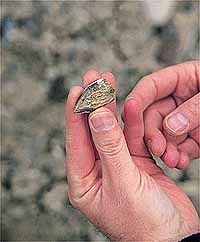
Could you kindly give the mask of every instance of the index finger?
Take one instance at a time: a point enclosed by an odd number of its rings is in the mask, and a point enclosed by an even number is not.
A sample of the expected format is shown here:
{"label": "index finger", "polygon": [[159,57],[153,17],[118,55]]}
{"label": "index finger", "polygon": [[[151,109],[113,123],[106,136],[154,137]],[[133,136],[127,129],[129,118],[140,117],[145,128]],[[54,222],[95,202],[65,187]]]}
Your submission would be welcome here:
{"label": "index finger", "polygon": [[81,180],[89,174],[94,167],[95,158],[93,149],[90,137],[89,129],[88,128],[86,116],[74,113],[74,108],[77,100],[81,93],[83,88],[78,86],[71,88],[68,98],[66,106],[66,141],[67,155],[68,159],[66,163],[68,181],[70,186],[74,186],[76,191],[77,183],[81,185]]}
{"label": "index finger", "polygon": [[[184,85],[194,96],[198,91],[198,86],[200,86],[200,61],[190,61],[192,62],[187,62],[169,67],[166,68],[151,74],[143,78],[136,86],[129,95],[128,97],[132,97],[137,96],[141,99],[142,107],[143,111],[150,105],[156,101],[163,98],[168,96],[174,93],[181,94],[182,97],[187,96],[187,93],[184,94],[185,90],[184,89]],[[174,96],[176,100],[176,95],[174,95]]]}

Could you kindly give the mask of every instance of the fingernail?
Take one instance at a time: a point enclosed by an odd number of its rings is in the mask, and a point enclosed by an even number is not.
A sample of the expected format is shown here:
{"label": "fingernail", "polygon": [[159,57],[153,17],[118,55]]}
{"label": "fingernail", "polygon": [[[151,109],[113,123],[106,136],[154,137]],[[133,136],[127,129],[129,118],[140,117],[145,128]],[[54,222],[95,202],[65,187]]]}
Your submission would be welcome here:
{"label": "fingernail", "polygon": [[188,118],[183,115],[184,114],[179,113],[175,113],[166,120],[167,127],[172,131],[176,133],[178,132],[178,133],[185,130],[188,126],[189,125],[189,121]]}
{"label": "fingernail", "polygon": [[133,99],[134,101],[134,97],[132,96],[128,96],[130,97],[127,97],[126,101]]}
{"label": "fingernail", "polygon": [[95,130],[99,132],[100,131],[106,131],[111,130],[114,126],[114,122],[113,118],[110,113],[106,112],[100,114],[96,114],[90,118],[90,122],[92,126]]}

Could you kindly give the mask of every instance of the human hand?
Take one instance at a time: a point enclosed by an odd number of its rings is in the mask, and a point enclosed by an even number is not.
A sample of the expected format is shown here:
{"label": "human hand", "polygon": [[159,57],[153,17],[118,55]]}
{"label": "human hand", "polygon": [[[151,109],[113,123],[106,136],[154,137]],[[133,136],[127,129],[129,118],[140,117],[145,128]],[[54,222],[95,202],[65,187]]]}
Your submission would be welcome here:
{"label": "human hand", "polygon": [[[127,143],[118,123],[115,115],[116,111],[115,102],[98,109],[91,114],[88,119],[86,115],[75,114],[73,111],[75,104],[83,89],[80,87],[73,87],[69,94],[66,108],[67,142],[67,154],[68,158],[66,163],[68,184],[68,196],[73,206],[77,208],[97,226],[110,240],[117,241],[138,241],[159,242],[157,241],[175,242],[199,230],[198,229],[199,219],[194,207],[189,199],[163,172],[153,161],[145,147],[140,150],[140,154],[135,154],[134,151],[128,150]],[[143,121],[140,103],[135,100],[134,105],[135,108],[131,111],[132,117],[132,130]],[[98,73],[91,71],[84,76],[84,86],[101,77]],[[133,143],[142,133],[144,137],[144,128],[135,130],[135,137],[132,138]],[[109,73],[102,74],[114,87],[114,77]],[[127,111],[125,107],[125,115],[127,115]]]}
{"label": "human hand", "polygon": [[[127,123],[131,123],[131,101],[128,100],[132,97],[141,100],[144,113],[145,141],[149,149],[154,155],[162,158],[166,165],[172,168],[176,167],[183,170],[188,164],[189,160],[199,157],[200,151],[199,143],[200,145],[200,96],[199,92],[200,84],[200,62],[196,61],[193,61],[170,67],[154,73],[142,79],[130,94],[124,105],[128,105],[130,111],[127,113],[127,117],[123,117],[125,124],[125,132],[128,136],[127,139],[130,139],[133,134],[127,127]],[[130,142],[132,147],[136,147],[135,144]],[[172,118],[175,113],[177,118],[177,119]],[[142,122],[139,126],[143,126]]]}

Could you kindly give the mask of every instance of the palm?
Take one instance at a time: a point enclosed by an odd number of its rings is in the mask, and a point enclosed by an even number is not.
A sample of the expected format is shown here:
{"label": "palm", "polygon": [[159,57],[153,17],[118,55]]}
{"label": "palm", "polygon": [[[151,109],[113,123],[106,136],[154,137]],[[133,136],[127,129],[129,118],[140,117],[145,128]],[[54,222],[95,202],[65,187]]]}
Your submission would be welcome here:
{"label": "palm", "polygon": [[[144,220],[144,233],[148,233],[145,228],[156,228],[155,232],[163,231],[167,235],[171,234],[175,237],[181,231],[185,231],[186,234],[197,226],[198,220],[198,216],[192,203],[186,195],[154,162],[152,159],[143,157],[131,156],[139,171],[140,177],[140,187],[136,187],[133,173],[130,172],[126,178],[126,184],[124,184],[123,191],[124,195],[128,194],[127,200],[123,206],[122,202],[123,211],[122,220],[126,222],[125,216],[126,211],[125,206],[130,208],[127,217],[132,216],[130,211],[133,203],[135,207],[140,208],[140,212],[139,216]],[[111,217],[110,210],[107,210],[107,205],[109,204],[113,188],[110,184],[111,181],[102,175],[102,169],[101,164],[105,162],[102,160],[96,160],[96,165],[90,175],[95,180],[90,180],[90,184],[95,184],[90,190],[88,194],[87,190],[82,193],[87,194],[86,205],[93,202],[98,209],[101,217],[108,220],[108,224]],[[134,185],[137,189],[134,192]],[[138,218],[136,214],[136,222]],[[102,198],[102,194],[104,194],[103,199]],[[105,217],[107,213],[108,218]],[[137,201],[138,196],[139,200]]]}
{"label": "palm", "polygon": [[[194,217],[198,217],[195,209],[192,203],[186,195],[158,166],[154,163],[153,164],[153,160],[149,158],[145,158],[137,157],[132,156],[133,161],[135,162],[141,172],[141,179],[146,179],[147,175],[151,177],[153,179],[148,179],[149,183],[151,183],[152,184],[147,184],[147,187],[151,188],[151,191],[147,191],[150,192],[155,190],[150,187],[155,186],[159,186],[163,191],[169,198],[172,201],[176,208],[180,213],[183,220],[190,224],[193,220],[194,222]],[[155,196],[155,194],[152,195]]]}

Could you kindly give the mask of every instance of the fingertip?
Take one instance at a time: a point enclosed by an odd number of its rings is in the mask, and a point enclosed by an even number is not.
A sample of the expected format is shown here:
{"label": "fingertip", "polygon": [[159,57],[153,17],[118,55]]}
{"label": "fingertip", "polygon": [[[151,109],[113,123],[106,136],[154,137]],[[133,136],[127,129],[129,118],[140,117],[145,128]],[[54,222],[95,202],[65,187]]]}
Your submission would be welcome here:
{"label": "fingertip", "polygon": [[165,118],[163,122],[163,127],[167,133],[171,135],[172,136],[178,136],[186,134],[188,131],[189,133],[190,126],[190,122],[188,118],[184,115],[178,112],[172,112],[166,117]]}
{"label": "fingertip", "polygon": [[[143,112],[140,112],[140,104],[137,99],[133,98],[134,97],[129,97],[131,98],[128,98],[125,102],[123,110],[123,118],[125,121],[127,125],[132,125],[134,121],[137,121],[134,119],[139,119],[137,118],[141,116],[140,114]],[[140,121],[142,121],[141,119]]]}
{"label": "fingertip", "polygon": [[162,157],[162,158],[166,165],[170,168],[175,168],[177,166],[179,159],[179,153],[176,147],[171,143],[167,143],[167,148],[165,152]]}
{"label": "fingertip", "polygon": [[128,109],[129,112],[129,108],[133,108],[133,107],[137,109],[137,105],[138,107],[137,103],[138,105],[137,99],[133,97],[130,97],[126,99],[124,105],[126,109]]}
{"label": "fingertip", "polygon": [[113,73],[109,72],[103,72],[102,74],[101,72],[101,77],[105,78],[112,86],[114,89],[115,87],[115,75],[114,77]]}
{"label": "fingertip", "polygon": [[175,161],[174,157],[170,154],[166,152],[165,152],[162,157],[162,159],[166,165],[170,168],[175,168],[177,164],[177,161]]}
{"label": "fingertip", "polygon": [[72,86],[70,89],[67,99],[67,103],[66,106],[68,109],[70,105],[70,108],[72,104],[74,107],[77,100],[81,94],[83,90],[84,89],[80,86]]}
{"label": "fingertip", "polygon": [[70,89],[66,104],[65,113],[65,118],[68,125],[73,121],[78,120],[83,118],[83,115],[78,114],[74,112],[74,111],[77,101],[81,94],[83,90],[83,88],[79,86],[74,86]]}
{"label": "fingertip", "polygon": [[159,130],[157,130],[157,134],[156,134],[152,137],[148,139],[147,144],[148,147],[153,154],[158,157],[161,157],[164,153],[166,149],[166,140],[162,134],[161,134]]}
{"label": "fingertip", "polygon": [[149,156],[149,153],[146,146],[144,142],[144,126],[143,115],[140,103],[138,99],[134,97],[130,97],[125,100],[122,116],[122,117],[124,121],[124,133],[129,150],[130,154],[138,156]]}
{"label": "fingertip", "polygon": [[79,92],[84,90],[83,89],[81,86],[80,86],[72,86],[70,89],[69,94],[81,93]]}
{"label": "fingertip", "polygon": [[189,156],[184,152],[180,152],[180,158],[178,163],[176,167],[179,169],[183,169],[182,170],[186,168],[188,166],[189,162]]}
{"label": "fingertip", "polygon": [[83,86],[85,87],[96,80],[100,78],[100,76],[97,71],[94,70],[90,70],[86,72],[85,73],[83,76]]}

